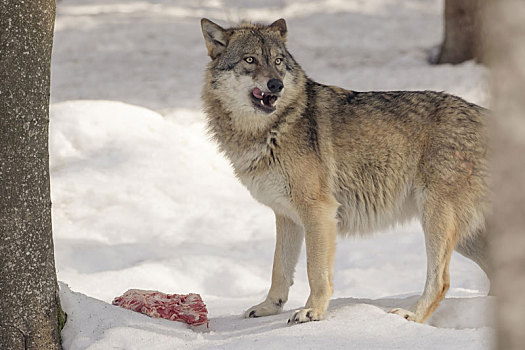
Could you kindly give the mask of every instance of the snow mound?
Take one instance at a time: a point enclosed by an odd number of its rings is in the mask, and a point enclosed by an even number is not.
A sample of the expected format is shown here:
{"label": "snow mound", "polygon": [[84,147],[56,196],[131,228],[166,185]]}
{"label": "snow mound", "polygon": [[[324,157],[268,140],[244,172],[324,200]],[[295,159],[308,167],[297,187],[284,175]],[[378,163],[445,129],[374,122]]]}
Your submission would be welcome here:
{"label": "snow mound", "polygon": [[[279,315],[253,319],[244,319],[239,316],[223,316],[210,319],[210,328],[200,327],[195,329],[183,324],[160,319],[153,319],[74,292],[66,284],[60,283],[60,296],[64,308],[68,314],[68,320],[63,331],[63,347],[70,350],[88,349],[93,350],[114,348],[127,349],[215,349],[219,348],[236,349],[293,349],[307,344],[309,349],[451,349],[474,350],[490,347],[493,330],[485,324],[476,324],[476,329],[472,328],[471,318],[477,318],[476,309],[488,307],[493,301],[488,297],[457,300],[446,299],[441,304],[447,309],[461,305],[461,311],[451,315],[446,322],[453,321],[459,329],[441,328],[409,322],[396,315],[388,314],[385,310],[386,305],[398,305],[398,300],[392,299],[369,300],[361,299],[341,299],[333,300],[326,320],[291,326],[287,325],[288,312]],[[412,302],[414,298],[410,298],[404,302]]]}
{"label": "snow mound", "polygon": [[262,233],[271,234],[273,221],[269,210],[258,205],[235,179],[228,163],[220,156],[206,135],[202,113],[186,111],[175,112],[169,120],[150,110],[118,102],[104,101],[70,101],[52,105],[50,113],[50,157],[52,180],[53,220],[59,277],[74,284],[74,288],[89,290],[91,295],[108,301],[132,285],[136,288],[166,290],[182,285],[191,290],[202,292],[214,291],[218,276],[243,276],[244,280],[226,285],[222,293],[235,292],[239,297],[257,291],[247,281],[258,281],[250,273],[249,267],[237,264],[246,252],[240,251],[227,256],[216,247],[254,239]]}

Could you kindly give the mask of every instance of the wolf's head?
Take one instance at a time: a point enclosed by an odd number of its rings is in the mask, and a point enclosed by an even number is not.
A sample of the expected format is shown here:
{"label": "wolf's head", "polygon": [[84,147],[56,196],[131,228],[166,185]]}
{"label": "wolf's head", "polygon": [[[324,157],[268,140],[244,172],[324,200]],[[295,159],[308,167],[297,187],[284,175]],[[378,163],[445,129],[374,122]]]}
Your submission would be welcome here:
{"label": "wolf's head", "polygon": [[297,83],[296,71],[299,67],[285,47],[287,29],[285,19],[280,19],[268,26],[251,24],[244,24],[238,27],[225,29],[207,19],[201,19],[201,25],[208,53],[212,60],[209,66],[207,82],[210,86],[210,90],[221,103],[224,108],[234,114],[258,118],[271,115],[293,101],[293,92]]}

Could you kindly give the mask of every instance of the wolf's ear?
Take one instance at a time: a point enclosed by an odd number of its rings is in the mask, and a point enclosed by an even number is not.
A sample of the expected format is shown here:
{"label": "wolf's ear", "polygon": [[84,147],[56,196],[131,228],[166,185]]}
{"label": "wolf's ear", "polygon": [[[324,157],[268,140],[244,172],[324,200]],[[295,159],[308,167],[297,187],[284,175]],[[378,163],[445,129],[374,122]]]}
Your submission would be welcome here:
{"label": "wolf's ear", "polygon": [[218,25],[211,21],[205,18],[201,18],[201,26],[206,46],[208,51],[208,55],[213,59],[217,57],[225,50],[228,43],[229,37],[227,31]]}
{"label": "wolf's ear", "polygon": [[282,18],[274,22],[268,28],[278,31],[285,42],[286,38],[287,30],[286,21]]}

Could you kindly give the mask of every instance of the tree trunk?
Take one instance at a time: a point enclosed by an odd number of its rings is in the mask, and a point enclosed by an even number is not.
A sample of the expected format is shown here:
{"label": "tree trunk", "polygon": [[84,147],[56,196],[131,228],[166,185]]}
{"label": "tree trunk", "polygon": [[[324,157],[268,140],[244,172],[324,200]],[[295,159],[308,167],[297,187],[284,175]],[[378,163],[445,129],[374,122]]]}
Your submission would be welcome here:
{"label": "tree trunk", "polygon": [[0,0],[1,11],[0,24],[0,131],[0,349],[60,349],[58,318],[61,315],[55,267],[51,225],[51,211],[48,152],[48,137],[50,77],[50,67],[55,11],[55,0]]}
{"label": "tree trunk", "polygon": [[445,30],[445,37],[438,56],[435,63],[439,64],[446,63],[457,64],[474,58],[477,62],[482,62],[482,52],[480,36],[481,20],[481,8],[485,0],[445,0],[445,10],[444,14]]}
{"label": "tree trunk", "polygon": [[525,288],[525,97],[525,2],[521,0],[491,0],[487,12],[487,29],[489,36],[487,58],[492,70],[492,106],[494,113],[491,125],[494,151],[493,172],[494,197],[493,202],[493,214],[489,221],[489,229],[492,237],[491,252],[493,274],[492,283],[497,300],[496,313],[497,337],[497,348],[509,350],[523,349],[525,345],[525,299],[523,295]]}

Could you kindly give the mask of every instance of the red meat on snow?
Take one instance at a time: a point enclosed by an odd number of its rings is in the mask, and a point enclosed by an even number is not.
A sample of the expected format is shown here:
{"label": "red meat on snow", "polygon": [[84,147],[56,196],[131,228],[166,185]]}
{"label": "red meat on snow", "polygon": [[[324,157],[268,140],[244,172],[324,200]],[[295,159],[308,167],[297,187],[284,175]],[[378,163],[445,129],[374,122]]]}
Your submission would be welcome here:
{"label": "red meat on snow", "polygon": [[161,292],[135,289],[130,289],[121,296],[114,299],[112,304],[134,311],[142,313],[154,318],[161,318],[174,321],[181,321],[193,326],[197,326],[205,324],[208,325],[209,321],[207,317],[207,309],[199,294],[190,293],[186,295],[178,294],[166,294]]}

